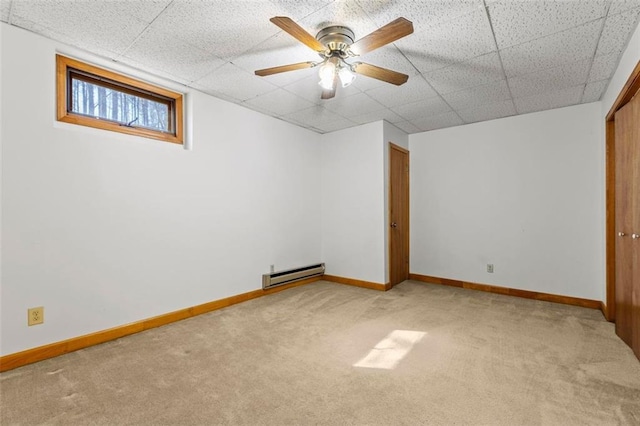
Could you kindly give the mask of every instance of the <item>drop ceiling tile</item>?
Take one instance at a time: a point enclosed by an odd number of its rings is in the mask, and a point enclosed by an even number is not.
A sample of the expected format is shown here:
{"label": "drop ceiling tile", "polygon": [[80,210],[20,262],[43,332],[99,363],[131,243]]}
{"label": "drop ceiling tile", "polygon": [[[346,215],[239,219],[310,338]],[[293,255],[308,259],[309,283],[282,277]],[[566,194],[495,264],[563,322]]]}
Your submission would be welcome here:
{"label": "drop ceiling tile", "polygon": [[628,10],[623,13],[608,17],[605,22],[604,28],[597,47],[596,55],[598,56],[610,53],[617,52],[621,53],[625,47],[631,35],[638,24],[638,19],[640,15],[640,8]]}
{"label": "drop ceiling tile", "polygon": [[550,68],[565,63],[573,62],[583,59],[592,57],[595,50],[602,22],[598,20],[584,25],[515,46],[501,50],[501,56],[507,77],[512,77]]}
{"label": "drop ceiling tile", "polygon": [[[248,72],[253,74],[256,70],[295,63],[306,62],[320,62],[322,59],[317,53],[297,41],[293,37],[283,32],[279,32],[276,36],[272,37],[256,46],[233,60],[233,63]],[[311,74],[308,70],[297,70],[263,77],[268,81],[279,86],[283,86],[305,77]],[[313,73],[317,73],[316,69]]]}
{"label": "drop ceiling tile", "polygon": [[327,133],[352,127],[359,125],[354,122],[344,118],[338,120],[319,124],[315,127],[323,132]]}
{"label": "drop ceiling tile", "polygon": [[161,27],[169,34],[180,38],[189,40],[191,44],[218,57],[225,59],[232,59],[280,32],[279,28],[268,20],[272,17],[278,15],[278,7],[269,1],[208,1],[182,0],[175,2],[153,22],[153,26]]}
{"label": "drop ceiling tile", "polygon": [[383,109],[381,110],[375,111],[351,117],[351,120],[359,124],[364,124],[377,121],[384,120],[388,121],[390,123],[396,123],[400,121],[404,121],[404,119],[390,109]]}
{"label": "drop ceiling tile", "polygon": [[484,105],[488,103],[493,103],[510,99],[511,95],[506,80],[499,81],[465,90],[454,92],[443,95],[443,97],[454,110],[477,107]]}
{"label": "drop ceiling tile", "polygon": [[391,109],[403,118],[410,121],[420,120],[430,116],[441,114],[451,110],[450,106],[443,101],[440,97],[436,97],[392,108]]}
{"label": "drop ceiling tile", "polygon": [[560,90],[586,83],[590,64],[588,59],[541,71],[523,75],[509,79],[509,84],[513,98],[518,98]]}
{"label": "drop ceiling tile", "polygon": [[582,100],[583,104],[584,103],[594,102],[600,100],[606,89],[609,83],[608,78],[607,80],[597,81],[588,83],[585,88]]}
{"label": "drop ceiling tile", "polygon": [[181,80],[194,81],[208,74],[226,62],[205,51],[191,45],[186,41],[170,35],[156,27],[151,27],[127,50],[125,57],[133,59],[151,69],[158,69]]}
{"label": "drop ceiling tile", "polygon": [[473,59],[468,61],[456,63],[455,65],[424,74],[426,79],[438,93],[444,94],[497,81],[505,78],[499,56],[497,52],[493,52]]}
{"label": "drop ceiling tile", "polygon": [[381,110],[385,108],[384,106],[364,93],[360,92],[350,96],[340,96],[339,91],[335,98],[324,101],[322,105],[333,112],[346,118],[349,118],[368,113]]}
{"label": "drop ceiling tile", "polygon": [[593,61],[593,62],[589,76],[588,81],[597,81],[601,80],[608,79],[612,76],[617,66],[620,54],[621,53],[616,52],[609,54],[600,56],[596,56]]}
{"label": "drop ceiling tile", "polygon": [[388,45],[352,59],[346,60],[350,63],[362,62],[386,68],[412,76],[418,74],[417,70],[409,60],[393,45]]}
{"label": "drop ceiling tile", "polygon": [[38,2],[20,1],[12,1],[12,22],[24,28],[33,30],[24,24],[34,23],[52,33],[62,34],[83,48],[90,48],[94,47],[114,52],[122,52],[130,45],[170,2],[166,0],[145,2],[113,2],[70,0],[43,0]]}
{"label": "drop ceiling tile", "polygon": [[[380,87],[369,90],[365,92],[374,99],[388,107],[393,107],[414,102],[428,98],[432,98],[438,95],[433,89],[420,75],[409,77],[407,82],[400,86],[385,83]],[[359,76],[357,80],[366,79],[366,77]]]}
{"label": "drop ceiling tile", "polygon": [[415,32],[427,32],[428,28],[436,24],[453,20],[472,11],[483,7],[482,0],[431,0],[427,1],[423,0],[358,0],[358,2],[370,17],[375,21],[378,26],[382,26],[394,20],[399,17],[404,17],[413,22],[421,22],[425,24],[414,28]]}
{"label": "drop ceiling tile", "polygon": [[[317,74],[317,69],[312,69],[311,74],[304,78],[296,81],[288,85],[284,86],[284,89],[315,104],[325,104],[327,101],[321,99],[322,90],[318,83],[319,82],[319,78]],[[352,84],[346,88],[338,87],[336,94],[336,97],[347,97],[360,92],[361,91]]]}
{"label": "drop ceiling tile", "polygon": [[245,104],[251,107],[256,107],[271,113],[271,115],[280,116],[286,115],[301,109],[309,108],[314,104],[283,89],[277,89],[275,90],[250,99],[243,104]]}
{"label": "drop ceiling tile", "polygon": [[300,20],[313,13],[318,11],[332,2],[334,0],[307,0],[303,1],[295,0],[269,0],[277,7],[278,14],[274,16],[286,16],[291,18],[294,20]]}
{"label": "drop ceiling tile", "polygon": [[340,25],[348,27],[354,32],[356,41],[377,29],[378,27],[369,17],[360,6],[359,4],[352,0],[336,0],[319,10],[296,22],[308,32],[314,36],[322,29],[328,26],[335,25]]}
{"label": "drop ceiling tile", "polygon": [[635,8],[640,7],[640,0],[613,0],[610,7],[609,12],[609,16],[613,15]]}
{"label": "drop ceiling tile", "polygon": [[532,96],[514,99],[517,111],[521,114],[563,107],[577,104],[580,102],[584,89],[584,85],[581,85],[560,90]]}
{"label": "drop ceiling tile", "polygon": [[411,121],[400,121],[402,122],[394,123],[394,127],[395,126],[407,133],[410,134],[421,132],[421,130],[410,122]]}
{"label": "drop ceiling tile", "polygon": [[609,0],[551,1],[524,1],[502,0],[491,3],[489,11],[498,47],[502,49],[575,27],[605,16]]}
{"label": "drop ceiling tile", "polygon": [[283,116],[282,118],[289,121],[303,125],[314,126],[343,119],[340,115],[336,114],[320,105],[316,105],[309,108],[299,110]]}
{"label": "drop ceiling tile", "polygon": [[252,98],[275,90],[277,87],[267,81],[249,73],[241,69],[230,63],[227,63],[209,74],[193,83],[193,87],[208,93],[223,93],[239,101],[244,101]]}
{"label": "drop ceiling tile", "polygon": [[512,99],[495,103],[489,103],[482,106],[457,111],[459,116],[463,119],[465,123],[469,123],[490,120],[516,115],[516,110]]}
{"label": "drop ceiling tile", "polygon": [[8,22],[11,6],[11,1],[9,0],[0,0],[0,20],[4,22]]}
{"label": "drop ceiling tile", "polygon": [[421,118],[415,120],[411,120],[412,124],[422,131],[427,131],[460,125],[464,124],[463,120],[459,116],[457,113],[452,111],[452,112],[445,113]]}
{"label": "drop ceiling tile", "polygon": [[395,43],[420,72],[426,72],[445,67],[454,63],[470,59],[496,50],[496,47],[488,18],[484,10],[477,10],[445,23],[431,27],[424,33],[415,33]]}

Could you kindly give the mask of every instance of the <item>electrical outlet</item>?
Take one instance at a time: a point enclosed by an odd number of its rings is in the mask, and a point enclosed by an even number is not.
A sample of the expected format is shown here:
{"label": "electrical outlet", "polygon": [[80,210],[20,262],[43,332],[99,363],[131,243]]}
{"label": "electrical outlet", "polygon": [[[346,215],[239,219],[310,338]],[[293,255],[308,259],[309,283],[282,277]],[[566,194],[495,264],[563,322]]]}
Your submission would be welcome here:
{"label": "electrical outlet", "polygon": [[493,273],[494,271],[494,265],[492,264],[487,264],[487,272],[489,273]]}
{"label": "electrical outlet", "polygon": [[35,307],[37,308],[32,308],[28,309],[28,326],[31,326],[41,324],[44,322],[44,307]]}
{"label": "electrical outlet", "polygon": [[272,265],[274,264],[270,265],[270,273],[274,273],[275,269],[274,265]]}

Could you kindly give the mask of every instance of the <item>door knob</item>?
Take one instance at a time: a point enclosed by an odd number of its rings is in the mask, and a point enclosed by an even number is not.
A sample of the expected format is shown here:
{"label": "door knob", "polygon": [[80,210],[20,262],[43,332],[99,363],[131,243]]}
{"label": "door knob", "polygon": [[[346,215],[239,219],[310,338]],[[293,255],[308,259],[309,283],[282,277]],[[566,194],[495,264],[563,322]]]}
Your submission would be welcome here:
{"label": "door knob", "polygon": [[624,232],[618,232],[618,236],[622,237],[626,235]]}
{"label": "door knob", "polygon": [[397,227],[397,223],[393,222],[393,224],[392,222],[390,226],[393,228],[396,228]]}
{"label": "door knob", "polygon": [[640,234],[632,234],[632,238],[635,239],[636,239],[640,238]]}

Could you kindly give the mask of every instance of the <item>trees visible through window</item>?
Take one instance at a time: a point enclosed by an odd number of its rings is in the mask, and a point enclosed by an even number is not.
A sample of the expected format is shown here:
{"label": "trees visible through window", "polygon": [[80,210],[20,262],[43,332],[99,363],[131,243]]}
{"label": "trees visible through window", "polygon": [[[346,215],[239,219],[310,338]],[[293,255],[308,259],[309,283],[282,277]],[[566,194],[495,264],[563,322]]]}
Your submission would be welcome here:
{"label": "trees visible through window", "polygon": [[58,120],[158,139],[176,143],[182,143],[182,95],[124,76],[58,55]]}

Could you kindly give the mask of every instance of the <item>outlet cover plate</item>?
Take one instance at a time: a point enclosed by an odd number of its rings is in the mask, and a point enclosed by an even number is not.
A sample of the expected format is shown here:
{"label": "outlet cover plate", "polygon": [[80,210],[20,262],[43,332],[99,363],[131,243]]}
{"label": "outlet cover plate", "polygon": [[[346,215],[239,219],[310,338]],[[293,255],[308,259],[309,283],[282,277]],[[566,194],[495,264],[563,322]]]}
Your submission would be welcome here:
{"label": "outlet cover plate", "polygon": [[41,324],[44,322],[44,307],[35,307],[37,308],[32,308],[28,309],[28,326],[31,326]]}

